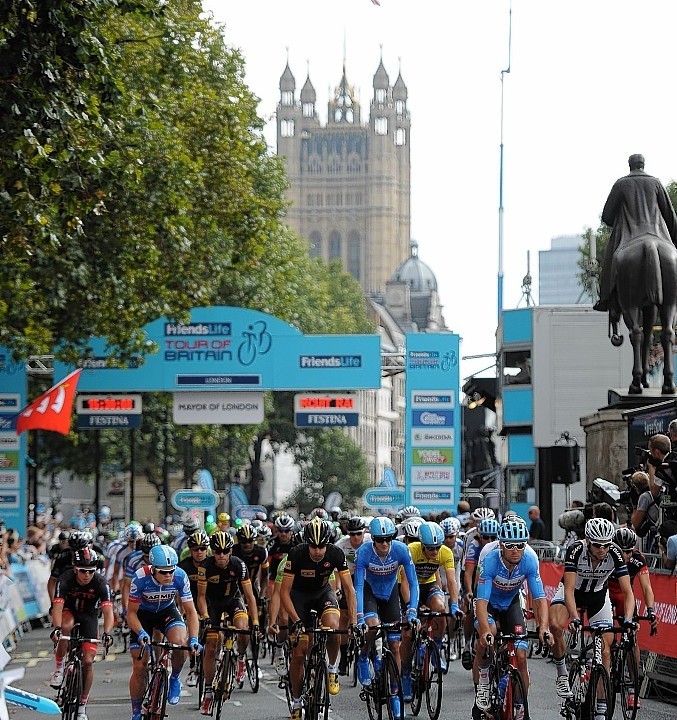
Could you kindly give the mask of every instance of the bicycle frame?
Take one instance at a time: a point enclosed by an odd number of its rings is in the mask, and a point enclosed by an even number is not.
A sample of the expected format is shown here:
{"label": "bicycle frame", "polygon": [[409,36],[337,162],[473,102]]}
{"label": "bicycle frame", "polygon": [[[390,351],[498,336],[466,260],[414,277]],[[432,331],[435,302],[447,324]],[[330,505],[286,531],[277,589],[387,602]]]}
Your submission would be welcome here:
{"label": "bicycle frame", "polygon": [[156,648],[160,651],[155,653],[151,663],[148,682],[142,700],[142,720],[164,720],[168,694],[169,678],[172,654],[174,650],[191,650],[190,646],[185,646],[172,643],[152,641],[140,649],[139,660],[145,653],[146,649]]}
{"label": "bicycle frame", "polygon": [[[58,641],[69,641],[69,647],[64,663],[64,675],[62,683],[57,693],[57,705],[61,708],[63,720],[76,720],[82,692],[83,681],[82,670],[82,646],[86,643],[99,644],[100,640],[96,638],[84,638],[79,635],[79,624],[74,624],[70,636],[61,635]],[[104,649],[104,657],[108,651]]]}
{"label": "bicycle frame", "polygon": [[[368,627],[369,633],[376,633],[370,652],[373,665],[376,657],[375,645],[377,640],[381,639],[380,671],[374,673],[374,678],[369,686],[364,686],[360,693],[360,699],[366,702],[370,720],[382,720],[384,705],[390,720],[404,720],[404,702],[400,675],[387,639],[388,633],[396,632],[405,627],[410,627],[408,623],[397,622]],[[394,717],[390,700],[394,697],[398,697],[400,705],[400,718]],[[393,694],[392,684],[396,684],[397,688]]]}

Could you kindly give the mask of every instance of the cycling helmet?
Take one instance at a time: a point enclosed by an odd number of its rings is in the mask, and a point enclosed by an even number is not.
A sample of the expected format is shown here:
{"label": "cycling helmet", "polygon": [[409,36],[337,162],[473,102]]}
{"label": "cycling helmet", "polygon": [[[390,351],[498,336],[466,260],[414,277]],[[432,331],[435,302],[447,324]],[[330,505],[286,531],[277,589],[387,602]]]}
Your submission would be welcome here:
{"label": "cycling helmet", "polygon": [[310,516],[311,519],[318,517],[322,520],[326,520],[330,517],[327,512],[324,508],[320,507],[316,507],[311,511]]}
{"label": "cycling helmet", "polygon": [[143,530],[144,534],[153,533],[155,532],[155,524],[152,522],[146,522],[143,526]]}
{"label": "cycling helmet", "polygon": [[397,511],[395,515],[395,522],[398,524],[400,524],[403,520],[404,519],[401,511]]}
{"label": "cycling helmet", "polygon": [[585,535],[588,540],[595,542],[610,542],[614,539],[615,533],[615,528],[612,522],[604,518],[592,518],[585,523]]}
{"label": "cycling helmet", "polygon": [[176,552],[172,547],[164,545],[158,545],[150,549],[149,558],[149,564],[154,567],[165,568],[174,568],[178,563],[178,557]]}
{"label": "cycling helmet", "polygon": [[70,535],[70,531],[63,531],[59,533],[58,539],[60,542],[69,540]]}
{"label": "cycling helmet", "polygon": [[369,524],[369,531],[374,541],[377,541],[393,539],[396,535],[396,528],[392,520],[387,517],[382,516],[374,518]]}
{"label": "cycling helmet", "polygon": [[169,526],[168,531],[171,537],[175,538],[179,536],[183,533],[183,526],[179,523],[174,523]]}
{"label": "cycling helmet", "polygon": [[482,520],[479,524],[478,528],[478,532],[480,536],[487,537],[497,537],[499,530],[499,526],[497,521],[493,518],[487,518]]}
{"label": "cycling helmet", "polygon": [[278,530],[289,531],[293,530],[295,522],[293,518],[289,514],[285,513],[281,513],[275,520],[275,526]]}
{"label": "cycling helmet", "polygon": [[260,530],[258,534],[259,537],[262,537],[267,539],[271,537],[272,537],[272,530],[266,525],[264,525]]}
{"label": "cycling helmet", "polygon": [[215,532],[218,528],[218,526],[215,522],[211,521],[206,521],[204,526],[204,530],[207,535],[209,536]]}
{"label": "cycling helmet", "polygon": [[423,546],[430,546],[439,547],[443,544],[444,538],[444,532],[439,524],[429,521],[421,524],[419,528],[419,538]]}
{"label": "cycling helmet", "polygon": [[501,542],[511,541],[522,542],[526,542],[528,539],[528,531],[525,523],[518,521],[516,518],[512,518],[503,522],[498,529],[498,537]]}
{"label": "cycling helmet", "polygon": [[340,530],[336,524],[329,523],[331,532],[330,541],[331,544],[335,544],[341,538],[341,534]]}
{"label": "cycling helmet", "polygon": [[250,523],[251,527],[255,528],[258,532],[263,525],[263,523],[261,520],[257,519],[253,519]]}
{"label": "cycling helmet", "polygon": [[495,518],[495,514],[493,510],[489,508],[481,507],[477,507],[471,514],[471,519],[475,520],[479,524],[482,520],[487,519],[491,519]]}
{"label": "cycling helmet", "polygon": [[624,551],[630,551],[634,549],[637,543],[637,536],[633,529],[628,527],[621,528],[616,531],[614,539],[615,543]]}
{"label": "cycling helmet", "polygon": [[229,523],[231,519],[229,514],[225,512],[223,512],[218,514],[217,518],[217,522],[220,524],[228,522]]}
{"label": "cycling helmet", "polygon": [[244,525],[237,529],[236,536],[240,542],[253,542],[257,536],[258,532],[256,528],[251,525]]}
{"label": "cycling helmet", "polygon": [[403,520],[412,517],[420,517],[421,515],[420,511],[417,507],[413,506],[406,506],[400,511]]}
{"label": "cycling helmet", "polygon": [[265,512],[261,511],[257,511],[255,514],[255,520],[263,522],[263,521],[267,520],[267,515]]}
{"label": "cycling helmet", "polygon": [[91,568],[97,567],[98,557],[97,553],[89,548],[85,547],[84,548],[78,549],[73,552],[72,559],[72,563],[74,567]]}
{"label": "cycling helmet", "polygon": [[402,525],[402,531],[405,537],[412,539],[419,540],[419,529],[423,522],[420,517],[412,517],[405,521]]}
{"label": "cycling helmet", "polygon": [[127,542],[136,541],[140,540],[144,534],[141,526],[137,524],[129,524],[125,529],[125,539]]}
{"label": "cycling helmet", "polygon": [[210,545],[213,550],[230,551],[234,545],[233,537],[227,532],[221,531],[217,531],[210,537]]}
{"label": "cycling helmet", "polygon": [[162,544],[160,538],[153,532],[149,532],[144,535],[141,541],[141,549],[143,553],[148,554],[152,548]]}
{"label": "cycling helmet", "polygon": [[441,527],[446,537],[457,535],[461,529],[461,525],[459,521],[454,517],[446,517],[440,524]]}
{"label": "cycling helmet", "polygon": [[85,548],[89,544],[91,535],[82,531],[72,531],[68,540],[69,546],[72,550],[76,550]]}
{"label": "cycling helmet", "polygon": [[186,517],[182,522],[183,532],[187,535],[191,535],[200,528],[198,521],[192,517]]}
{"label": "cycling helmet", "polygon": [[331,541],[333,529],[327,521],[316,516],[304,527],[304,541],[310,545],[316,547],[324,547]]}
{"label": "cycling helmet", "polygon": [[352,533],[364,531],[365,527],[365,524],[361,517],[354,517],[347,520],[346,528],[348,533]]}
{"label": "cycling helmet", "polygon": [[338,506],[333,506],[329,511],[330,515],[333,520],[338,520],[342,512],[341,508]]}
{"label": "cycling helmet", "polygon": [[210,546],[210,541],[207,533],[201,530],[199,530],[194,533],[188,537],[187,544],[189,548],[201,548],[206,549]]}

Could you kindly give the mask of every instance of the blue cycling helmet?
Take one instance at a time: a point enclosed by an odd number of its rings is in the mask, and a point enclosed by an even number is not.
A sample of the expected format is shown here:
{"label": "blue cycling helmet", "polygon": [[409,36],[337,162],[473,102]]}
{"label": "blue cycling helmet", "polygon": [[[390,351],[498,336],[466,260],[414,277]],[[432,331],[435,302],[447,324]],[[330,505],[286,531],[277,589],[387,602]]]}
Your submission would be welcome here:
{"label": "blue cycling helmet", "polygon": [[429,521],[423,523],[419,528],[419,538],[423,546],[430,546],[439,547],[443,544],[445,535],[440,525],[434,522]]}
{"label": "blue cycling helmet", "polygon": [[525,523],[514,519],[510,519],[501,524],[498,530],[498,537],[501,542],[511,541],[522,542],[528,541],[528,531]]}
{"label": "blue cycling helmet", "polygon": [[481,536],[488,537],[486,536],[496,537],[499,531],[499,527],[498,523],[495,518],[486,518],[480,522],[478,527],[478,531]]}
{"label": "blue cycling helmet", "polygon": [[149,556],[149,564],[154,567],[163,568],[172,568],[177,566],[178,562],[178,557],[176,552],[172,547],[164,545],[159,545],[150,549]]}
{"label": "blue cycling helmet", "polygon": [[396,528],[392,520],[384,516],[375,518],[370,522],[369,531],[374,541],[394,538],[397,533]]}

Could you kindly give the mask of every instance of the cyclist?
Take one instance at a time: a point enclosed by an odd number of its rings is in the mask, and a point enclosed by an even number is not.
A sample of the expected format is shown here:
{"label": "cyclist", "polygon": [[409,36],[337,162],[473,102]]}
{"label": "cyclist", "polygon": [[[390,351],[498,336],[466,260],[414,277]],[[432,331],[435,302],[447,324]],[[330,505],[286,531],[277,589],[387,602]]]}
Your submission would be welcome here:
{"label": "cyclist", "polygon": [[[199,568],[207,557],[207,553],[209,549],[209,538],[203,530],[198,530],[188,538],[187,547],[190,555],[179,562],[179,567],[187,574],[189,581],[191,594],[195,605],[197,608],[198,584],[198,576]],[[190,663],[190,669],[186,681],[186,685],[190,687],[196,687],[198,680],[195,670],[195,656],[191,654]]]}
{"label": "cyclist", "polygon": [[[444,544],[452,551],[454,558],[455,574],[458,592],[459,606],[462,600],[461,585],[461,564],[464,551],[464,542],[459,536],[461,529],[461,525],[457,518],[453,517],[447,517],[441,521],[440,525],[444,533]],[[447,629],[450,637],[452,636],[455,620],[450,617],[447,620]],[[446,581],[446,576],[441,576],[442,584],[448,598],[449,592]],[[453,648],[449,656],[452,661],[457,660],[458,656]]]}
{"label": "cyclist", "polygon": [[247,567],[254,594],[257,600],[260,594],[260,588],[267,588],[269,566],[267,549],[255,543],[258,536],[258,530],[251,525],[244,525],[236,531],[237,543],[233,549],[233,555],[243,561]]}
{"label": "cyclist", "polygon": [[145,534],[139,543],[140,549],[128,555],[124,562],[124,575],[121,588],[121,599],[122,613],[123,619],[126,615],[128,606],[129,592],[133,578],[138,570],[143,566],[149,564],[149,553],[152,548],[161,544],[160,538],[153,532]]}
{"label": "cyclist", "polygon": [[122,584],[124,577],[124,570],[126,559],[138,549],[137,544],[143,536],[143,530],[141,525],[133,520],[125,529],[125,546],[120,549],[115,556],[113,563],[113,571],[111,581],[111,587],[114,591],[121,590]]}
{"label": "cyclist", "polygon": [[[443,570],[449,591],[451,604],[451,613],[456,616],[459,612],[458,605],[458,591],[456,582],[453,552],[444,545],[444,533],[439,524],[432,522],[423,522],[419,527],[419,541],[410,543],[408,547],[415,567],[419,590],[419,600],[418,607],[425,606],[434,612],[445,613],[445,596],[437,581],[438,570]],[[412,640],[410,632],[405,632],[402,644],[402,682],[405,699],[411,696],[411,662]],[[442,642],[446,621],[434,619],[432,624],[433,628],[433,636],[440,652],[441,670],[446,671],[446,661],[441,650]]]}
{"label": "cyclist", "polygon": [[[140,567],[130,586],[127,620],[130,631],[130,652],[132,659],[132,672],[129,683],[132,712],[132,720],[141,720],[141,704],[146,682],[146,649],[150,641],[153,630],[157,629],[163,633],[169,642],[180,645],[189,644],[195,653],[201,649],[197,639],[198,629],[198,618],[186,573],[178,567],[178,556],[173,548],[159,544],[151,549],[149,555],[149,565]],[[176,649],[172,656],[172,669],[169,683],[168,700],[173,706],[179,702],[181,690],[180,674],[185,661],[185,651]],[[176,600],[181,602],[186,618],[185,624],[177,606]],[[190,637],[187,644],[186,623]]]}
{"label": "cyclist", "polygon": [[[611,605],[607,586],[610,577],[617,579],[624,599],[624,616],[623,627],[632,628],[635,604],[626,563],[620,548],[613,542],[616,531],[614,524],[605,518],[595,517],[585,523],[585,539],[574,542],[567,549],[565,557],[564,578],[551,602],[550,613],[550,624],[554,637],[553,660],[557,670],[556,685],[557,694],[563,698],[572,697],[566,666],[564,632],[567,628],[572,631],[581,625],[579,610],[587,612],[589,625],[601,627],[613,625]],[[602,659],[606,669],[610,669],[610,641],[603,635]],[[599,701],[596,710],[596,720],[603,720],[606,714],[606,699]]]}
{"label": "cyclist", "polygon": [[57,582],[60,576],[72,568],[73,556],[74,551],[83,549],[89,546],[91,539],[90,533],[82,531],[74,531],[69,533],[67,539],[68,547],[61,550],[57,553],[53,559],[50,575],[47,586],[49,597],[53,600]]}
{"label": "cyclist", "polygon": [[[272,614],[273,599],[277,592],[278,597],[276,601],[279,609],[276,613],[277,617],[277,624],[281,626],[276,636],[277,649],[280,650],[286,639],[288,618],[286,609],[279,600],[279,590],[275,590],[275,581],[280,569],[284,569],[283,558],[285,564],[287,555],[295,543],[293,539],[293,532],[295,528],[295,521],[288,513],[279,513],[274,522],[274,538],[268,550],[269,567],[267,595],[270,603],[271,625],[274,624]],[[278,669],[282,669],[282,652],[276,652],[275,656],[280,662]]]}
{"label": "cyclist", "polygon": [[493,510],[486,508],[477,508],[471,515],[471,521],[478,523],[466,534],[462,567],[462,579],[465,601],[464,639],[465,643],[462,653],[462,666],[469,671],[473,666],[471,647],[475,619],[473,598],[479,557],[483,547],[487,544],[496,540],[498,533],[498,525]]}
{"label": "cyclist", "polygon": [[[221,634],[216,628],[221,627],[221,619],[225,612],[238,630],[247,630],[249,623],[243,600],[244,596],[253,628],[257,630],[259,625],[257,607],[245,561],[231,555],[234,544],[233,538],[228,532],[216,531],[210,538],[212,557],[207,558],[198,569],[198,595],[197,602],[200,615],[207,623],[207,629],[204,658],[205,690],[201,711],[203,715],[211,715],[213,700],[212,683],[215,671],[215,659],[220,650]],[[236,678],[238,683],[242,682],[246,671],[245,654],[249,638],[247,634],[239,634],[237,639],[238,655]]]}
{"label": "cyclist", "polygon": [[[75,623],[79,623],[81,637],[98,638],[98,614],[100,609],[104,619],[102,640],[105,647],[109,648],[113,642],[111,632],[115,622],[109,585],[102,576],[95,571],[99,559],[97,553],[88,548],[72,551],[72,569],[61,574],[56,584],[52,612],[53,629],[49,637],[57,644],[55,655],[56,665],[49,684],[54,688],[59,688],[63,682],[64,659],[67,649],[67,641],[59,640],[62,634],[69,635]],[[86,707],[93,680],[93,663],[98,645],[85,642],[82,646],[82,693],[78,710],[78,720],[87,720]]]}
{"label": "cyclist", "polygon": [[[365,541],[370,539],[369,534],[365,532],[365,523],[361,517],[356,516],[348,519],[346,526],[346,535],[336,542],[336,546],[344,551],[349,570],[354,584],[355,562],[356,553]],[[347,635],[341,635],[339,670],[339,675],[346,675],[348,659],[347,653],[348,639]],[[345,596],[341,593],[339,598],[340,620],[339,626],[341,630],[347,630],[349,624],[348,609]]]}
{"label": "cyclist", "polygon": [[[657,632],[658,622],[654,608],[654,595],[650,579],[649,570],[644,556],[637,548],[637,535],[631,527],[626,527],[616,530],[614,541],[621,548],[628,570],[631,586],[633,585],[635,577],[638,577],[646,607],[646,614],[649,619],[653,633]],[[624,597],[618,581],[612,577],[609,581],[608,589],[614,616],[622,616],[624,609]],[[640,708],[640,697],[635,697],[634,693],[629,693],[627,701],[629,709]],[[633,650],[636,662],[636,667],[640,669],[640,652],[639,645],[635,642]]]}
{"label": "cyclist", "polygon": [[193,516],[186,516],[182,521],[182,532],[177,535],[173,540],[170,546],[175,549],[176,553],[180,556],[183,549],[187,546],[188,538],[195,532],[200,529],[200,524]]}
{"label": "cyclist", "polygon": [[[396,527],[388,517],[377,517],[372,520],[369,527],[372,541],[364,543],[357,553],[355,563],[355,585],[357,600],[357,618],[359,626],[374,627],[382,623],[397,623],[401,618],[398,584],[398,571],[402,566],[409,588],[409,599],[405,616],[408,623],[416,623],[419,598],[419,586],[412,558],[406,545],[395,539]],[[358,679],[362,685],[369,686],[372,680],[369,662],[369,652],[374,640],[374,633],[368,631],[357,664]],[[388,642],[399,670],[401,669],[400,646],[401,632],[388,633]],[[393,717],[400,717],[399,698],[393,697]]]}
{"label": "cyclist", "polygon": [[422,518],[417,516],[407,518],[401,525],[401,534],[396,538],[400,541],[407,545],[411,543],[419,540],[419,531],[420,525],[424,522]]}
{"label": "cyclist", "polygon": [[[548,624],[548,605],[539,572],[539,563],[536,556],[525,552],[528,540],[528,530],[523,522],[509,520],[502,523],[498,529],[498,546],[486,554],[480,563],[475,608],[478,637],[478,651],[475,658],[474,677],[478,680],[475,704],[481,710],[489,710],[491,706],[491,696],[489,683],[490,649],[493,644],[497,622],[503,631],[512,634],[521,634],[524,630],[525,620],[520,598],[520,590],[525,580],[532,595],[539,627],[540,640],[544,645],[553,643]],[[517,663],[525,688],[529,689],[529,677],[527,667],[527,640],[521,640],[516,643]]]}
{"label": "cyclist", "polygon": [[[356,603],[355,594],[344,552],[330,543],[332,528],[327,521],[315,517],[304,527],[304,542],[288,551],[280,593],[281,603],[286,609],[294,631],[311,627],[311,611],[316,610],[320,616],[321,626],[334,630],[338,629],[340,614],[336,597],[328,579],[334,570],[339,575],[348,606],[351,624],[356,621]],[[301,720],[301,697],[304,664],[308,651],[308,636],[304,632],[294,650],[290,666],[290,675],[293,703],[292,720]],[[328,688],[330,694],[335,695],[341,691],[338,676],[337,658],[339,650],[339,635],[330,635],[327,641],[328,671]]]}
{"label": "cyclist", "polygon": [[217,515],[217,520],[218,530],[221,531],[229,532],[231,524],[231,518],[229,514],[225,512],[222,512]]}

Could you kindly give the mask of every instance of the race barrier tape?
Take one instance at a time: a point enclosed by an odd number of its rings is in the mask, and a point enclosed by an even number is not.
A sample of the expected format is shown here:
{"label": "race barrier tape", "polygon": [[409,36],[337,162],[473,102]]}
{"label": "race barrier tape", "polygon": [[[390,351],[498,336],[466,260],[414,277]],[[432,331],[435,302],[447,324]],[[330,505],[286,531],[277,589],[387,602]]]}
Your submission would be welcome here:
{"label": "race barrier tape", "polygon": [[[677,658],[677,577],[670,575],[650,571],[650,579],[654,594],[654,607],[659,623],[658,635],[651,637],[648,623],[640,622],[639,641],[640,648],[649,652],[668,657]],[[548,599],[553,597],[563,576],[563,565],[552,562],[540,562],[540,571],[542,580]],[[638,605],[639,615],[645,615],[646,605],[639,581],[635,580],[633,588]]]}

